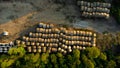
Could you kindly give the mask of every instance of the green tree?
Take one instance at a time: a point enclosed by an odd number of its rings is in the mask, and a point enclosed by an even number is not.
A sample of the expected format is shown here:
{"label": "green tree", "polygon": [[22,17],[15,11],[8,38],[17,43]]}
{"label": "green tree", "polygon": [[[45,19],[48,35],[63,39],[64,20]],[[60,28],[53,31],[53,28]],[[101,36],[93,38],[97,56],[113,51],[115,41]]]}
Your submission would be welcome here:
{"label": "green tree", "polygon": [[107,56],[103,53],[101,53],[99,57],[99,58],[103,60],[107,60]]}
{"label": "green tree", "polygon": [[63,68],[67,65],[64,65],[65,61],[63,54],[58,52],[57,55],[58,64],[60,68]]}
{"label": "green tree", "polygon": [[98,47],[103,51],[108,50],[106,49],[111,49],[113,44],[115,44],[116,39],[114,39],[114,36],[112,34],[108,33],[104,34],[98,34],[97,43]]}
{"label": "green tree", "polygon": [[100,54],[100,50],[96,47],[88,47],[86,50],[87,54],[89,57],[90,58],[97,58]]}
{"label": "green tree", "polygon": [[76,50],[73,50],[72,55],[73,58],[71,59],[73,60],[72,64],[72,68],[76,68],[77,65],[77,68],[80,64],[81,63],[80,58],[80,51],[78,49],[74,49]]}
{"label": "green tree", "polygon": [[84,64],[85,68],[94,68],[95,67],[93,62],[84,55],[82,55],[82,60]]}
{"label": "green tree", "polygon": [[13,55],[21,57],[25,55],[26,51],[25,51],[24,47],[13,47],[15,48],[10,48],[8,52],[9,55]]}
{"label": "green tree", "polygon": [[78,49],[74,49],[76,50],[73,50],[72,56],[73,54],[74,59],[79,59],[80,57],[80,51]]}
{"label": "green tree", "polygon": [[40,54],[38,53],[33,55],[32,55],[29,60],[31,59],[31,63],[34,64],[35,67],[39,67],[40,63]]}
{"label": "green tree", "polygon": [[106,68],[115,68],[116,66],[116,62],[112,60],[110,60],[107,65]]}
{"label": "green tree", "polygon": [[117,67],[115,68],[120,68],[120,56],[116,56],[115,58]]}
{"label": "green tree", "polygon": [[51,62],[52,64],[53,62],[54,68],[58,68],[57,59],[56,55],[54,54],[51,54],[50,56]]}
{"label": "green tree", "polygon": [[33,68],[41,66],[40,65],[40,54],[38,53],[34,54],[34,53],[30,54],[27,54],[20,59],[18,60],[21,62],[19,62],[21,66],[21,67],[30,68],[28,67]]}
{"label": "green tree", "polygon": [[116,33],[116,35],[117,45],[120,45],[120,32]]}
{"label": "green tree", "polygon": [[1,64],[1,68],[6,68],[10,67],[15,64],[15,63],[17,60],[25,55],[25,49],[22,47],[15,47],[10,49],[9,48],[9,52],[8,50],[9,57],[5,58],[7,59],[2,58],[2,59],[1,62],[2,60]]}
{"label": "green tree", "polygon": [[41,57],[41,61],[46,64],[48,63],[48,61],[49,53],[42,53]]}
{"label": "green tree", "polygon": [[72,67],[73,59],[73,58],[70,54],[66,56],[66,61],[68,62],[66,62],[69,67],[70,68]]}
{"label": "green tree", "polygon": [[55,54],[52,54],[50,55],[51,61],[54,65],[55,64],[57,63],[57,58]]}
{"label": "green tree", "polygon": [[17,60],[16,57],[17,56],[12,56],[11,58],[11,56],[5,59],[2,59],[1,66],[1,68],[7,68],[13,65],[16,60]]}

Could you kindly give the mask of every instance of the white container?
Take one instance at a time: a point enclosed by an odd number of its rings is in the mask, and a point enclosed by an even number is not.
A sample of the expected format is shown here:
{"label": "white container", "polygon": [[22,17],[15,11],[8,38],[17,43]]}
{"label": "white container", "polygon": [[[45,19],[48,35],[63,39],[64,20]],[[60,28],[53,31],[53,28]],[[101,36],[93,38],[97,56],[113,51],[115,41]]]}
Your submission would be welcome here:
{"label": "white container", "polygon": [[3,33],[4,36],[8,36],[9,34],[9,32],[5,31]]}

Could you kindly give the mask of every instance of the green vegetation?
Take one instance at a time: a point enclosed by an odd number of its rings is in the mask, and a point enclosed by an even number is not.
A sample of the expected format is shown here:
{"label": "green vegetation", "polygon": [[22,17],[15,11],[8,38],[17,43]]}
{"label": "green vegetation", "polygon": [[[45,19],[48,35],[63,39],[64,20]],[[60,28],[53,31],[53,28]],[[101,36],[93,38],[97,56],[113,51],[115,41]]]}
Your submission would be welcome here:
{"label": "green vegetation", "polygon": [[113,0],[112,4],[111,13],[115,18],[120,25],[120,0]]}

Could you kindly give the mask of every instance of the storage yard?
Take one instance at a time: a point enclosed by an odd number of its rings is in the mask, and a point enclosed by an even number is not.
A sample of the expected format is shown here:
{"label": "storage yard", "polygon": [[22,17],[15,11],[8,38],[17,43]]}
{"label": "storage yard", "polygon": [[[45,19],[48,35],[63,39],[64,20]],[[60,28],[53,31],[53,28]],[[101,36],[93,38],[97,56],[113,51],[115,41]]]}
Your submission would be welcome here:
{"label": "storage yard", "polygon": [[[14,41],[19,38],[24,36],[25,35],[29,34],[29,32],[35,32],[35,30],[37,26],[38,23],[39,25],[39,22],[45,22],[51,24],[55,24],[58,26],[55,28],[62,26],[63,28],[63,26],[80,29],[85,29],[98,32],[99,33],[105,32],[105,31],[113,33],[114,32],[118,32],[120,28],[120,24],[119,26],[111,15],[110,17],[110,9],[111,5],[110,3],[94,2],[93,3],[85,1],[76,1],[76,6],[73,2],[72,4],[72,0],[71,1],[71,3],[69,4],[66,3],[66,5],[54,3],[52,0],[47,0],[41,1],[43,0],[36,1],[34,2],[33,0],[29,1],[30,0],[25,0],[25,2],[21,0],[22,1],[1,1],[0,6],[1,4],[0,8],[2,9],[0,12],[1,16],[0,21],[0,38],[1,43],[8,43],[12,41]],[[28,42],[27,40],[27,44],[31,44],[29,45],[35,44],[33,41],[29,40]],[[7,34],[8,36],[3,37],[2,34],[5,34],[2,32],[7,32]],[[88,42],[81,42],[90,45],[92,44]],[[26,44],[26,41],[22,41],[23,44]],[[73,43],[68,43],[64,45],[68,45]],[[61,37],[59,37],[58,39],[59,41]],[[29,39],[32,39],[28,37],[26,37]],[[86,37],[85,38],[86,39],[90,39]],[[64,38],[63,41],[66,41]],[[49,35],[53,35],[55,34],[51,34]],[[80,37],[80,38],[84,38],[84,37]],[[47,40],[43,40],[43,42],[45,41]],[[67,42],[71,42],[69,41],[67,40]],[[60,44],[56,44],[57,46]],[[42,44],[45,45],[46,47],[46,44]],[[58,34],[58,35],[62,36],[59,34]],[[33,39],[35,39],[34,36]],[[47,41],[49,41],[48,38]],[[34,48],[36,48],[35,45]],[[80,48],[79,45],[78,48]],[[76,38],[77,40],[77,35]],[[56,33],[55,35],[57,35]],[[40,38],[42,38],[41,36]],[[54,40],[56,40],[55,38]],[[5,4],[7,5],[4,5]],[[43,34],[44,36],[44,33]],[[45,35],[46,37],[46,34]],[[80,41],[79,42],[80,44]]]}
{"label": "storage yard", "polygon": [[120,68],[120,0],[0,0],[0,68]]}

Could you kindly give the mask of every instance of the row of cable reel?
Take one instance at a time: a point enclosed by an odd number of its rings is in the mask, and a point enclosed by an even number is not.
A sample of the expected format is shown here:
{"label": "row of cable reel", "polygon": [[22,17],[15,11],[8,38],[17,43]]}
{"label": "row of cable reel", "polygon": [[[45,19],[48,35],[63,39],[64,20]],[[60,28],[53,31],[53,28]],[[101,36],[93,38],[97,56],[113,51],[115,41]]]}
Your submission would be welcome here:
{"label": "row of cable reel", "polygon": [[52,38],[59,38],[59,34],[50,34],[38,33],[34,33],[30,32],[29,35],[29,37],[34,38],[42,38],[46,39],[49,38],[47,39]]}
{"label": "row of cable reel", "polygon": [[17,43],[21,44],[25,44],[26,46],[24,47],[26,47],[28,52],[35,52],[33,53],[38,52],[40,52],[38,53],[49,51],[49,53],[53,52],[57,52],[58,44],[56,43],[48,43],[42,42],[44,43],[36,42],[28,42],[16,40]]}
{"label": "row of cable reel", "polygon": [[0,53],[7,53],[11,47],[0,47]]}
{"label": "row of cable reel", "polygon": [[64,54],[72,52],[74,49],[82,50],[86,49],[86,46],[73,45],[71,46],[72,45],[67,45],[60,43],[60,47],[58,47],[58,52],[60,52]]}
{"label": "row of cable reel", "polygon": [[31,38],[27,37],[24,39],[22,39],[26,42],[36,42],[34,43],[38,42],[43,43],[43,42],[48,43],[58,43],[59,41],[59,39],[57,38],[43,39],[45,38]]}
{"label": "row of cable reel", "polygon": [[47,28],[36,28],[36,32],[38,32],[44,34],[59,34],[60,33],[59,29],[55,28],[45,29]]}
{"label": "row of cable reel", "polygon": [[82,16],[87,17],[92,17],[101,18],[106,18],[107,19],[111,16],[107,13],[95,12],[84,12],[86,11],[82,12]]}
{"label": "row of cable reel", "polygon": [[13,45],[13,43],[11,41],[10,43],[6,43],[2,44],[0,42],[0,53],[7,53],[9,50]]}
{"label": "row of cable reel", "polygon": [[[27,42],[21,41],[21,44],[25,44],[29,46],[29,45],[36,46],[37,45],[38,46],[42,44],[43,43],[48,44],[46,43],[51,43],[56,44],[61,43],[65,45],[72,46],[76,45],[83,46],[93,46],[93,44],[89,42],[77,41],[67,41],[63,42],[65,41],[59,42],[55,43],[57,42]],[[93,41],[94,44],[97,42]],[[95,40],[96,40],[96,39],[95,38]]]}
{"label": "row of cable reel", "polygon": [[36,53],[36,52],[40,53],[44,53],[48,51],[49,53],[53,52],[57,52],[58,51],[57,48],[53,47],[40,46],[28,46],[27,49],[28,52],[32,52]]}
{"label": "row of cable reel", "polygon": [[81,1],[77,1],[77,5],[81,6],[79,5],[84,6],[93,7],[97,7],[108,8],[112,7],[111,6],[111,4],[109,3],[97,2],[93,2]]}
{"label": "row of cable reel", "polygon": [[[67,42],[67,40],[72,42],[73,41],[85,41],[90,42],[92,39],[92,37],[88,37],[80,36],[70,36],[56,37],[52,36],[54,37],[49,37],[45,36],[47,37],[37,38],[38,37],[34,38],[28,37],[23,36],[22,40],[28,42],[49,42],[47,43],[52,42],[59,42],[59,40],[63,40],[65,43],[65,39]],[[93,38],[94,38],[94,37],[93,36]]]}
{"label": "row of cable reel", "polygon": [[92,7],[81,6],[80,9],[81,7],[81,11],[90,12],[94,12],[105,13],[109,14],[110,10],[107,8],[96,7],[90,8]]}
{"label": "row of cable reel", "polygon": [[60,35],[62,36],[66,35],[67,36],[88,36],[86,37],[91,36],[89,37],[93,36],[93,33],[90,31],[81,30],[77,30],[71,29],[73,30],[68,30],[65,28],[61,27],[60,30],[61,31]]}

